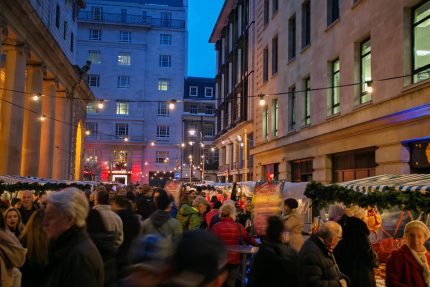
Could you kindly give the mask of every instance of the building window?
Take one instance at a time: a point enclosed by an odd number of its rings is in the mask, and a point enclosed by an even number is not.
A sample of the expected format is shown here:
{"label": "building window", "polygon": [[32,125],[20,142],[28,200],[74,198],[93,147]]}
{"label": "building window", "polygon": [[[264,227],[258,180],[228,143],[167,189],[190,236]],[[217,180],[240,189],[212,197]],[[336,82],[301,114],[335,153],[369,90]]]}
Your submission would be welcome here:
{"label": "building window", "polygon": [[102,38],[102,31],[99,29],[90,29],[89,40],[96,41],[100,41]]}
{"label": "building window", "polygon": [[264,25],[267,25],[269,22],[270,15],[269,12],[269,0],[264,0]]}
{"label": "building window", "polygon": [[172,35],[170,34],[160,34],[160,45],[168,46],[172,45]]}
{"label": "building window", "polygon": [[127,9],[121,9],[121,22],[125,23],[126,21],[127,23]]}
{"label": "building window", "polygon": [[117,136],[128,136],[128,124],[126,123],[116,123],[115,134]]}
{"label": "building window", "polygon": [[361,80],[360,99],[360,103],[364,103],[370,101],[371,99],[371,93],[368,92],[368,86],[372,80],[371,69],[371,44],[370,39],[361,43],[360,56],[361,54],[360,68]]}
{"label": "building window", "polygon": [[305,79],[305,88],[304,115],[304,121],[305,125],[310,125],[311,123],[311,83],[310,78],[306,78],[308,79]]}
{"label": "building window", "polygon": [[128,115],[129,113],[129,103],[125,101],[121,101],[119,99],[116,103],[116,114],[119,115]]}
{"label": "building window", "polygon": [[304,48],[310,44],[311,29],[311,8],[310,1],[308,1],[302,4],[302,48]]}
{"label": "building window", "polygon": [[214,106],[212,105],[206,105],[205,110],[205,114],[211,115],[214,114]]}
{"label": "building window", "polygon": [[169,115],[169,111],[167,107],[167,103],[165,102],[158,102],[158,108],[157,115],[160,117],[168,117]]}
{"label": "building window", "polygon": [[413,54],[413,81],[418,82],[430,78],[430,11],[430,1],[425,1],[413,10]]}
{"label": "building window", "polygon": [[169,138],[169,126],[167,125],[157,125],[157,138]]}
{"label": "building window", "polygon": [[198,87],[196,86],[190,86],[189,89],[189,96],[193,97],[197,97],[198,95]]}
{"label": "building window", "polygon": [[294,121],[296,120],[295,113],[295,88],[294,86],[289,89],[288,97],[289,101],[289,122],[289,130],[294,130],[296,122]]}
{"label": "building window", "polygon": [[61,14],[60,7],[57,3],[56,8],[56,12],[55,25],[58,29],[60,28],[60,24]]}
{"label": "building window", "polygon": [[288,58],[289,60],[293,59],[296,55],[296,19],[295,15],[289,19],[288,32],[289,41],[288,42]]}
{"label": "building window", "polygon": [[100,81],[100,76],[97,74],[89,74],[87,77],[87,81],[89,86],[94,87],[99,87]]}
{"label": "building window", "polygon": [[118,83],[117,87],[120,88],[129,88],[130,84],[130,77],[128,76],[118,76]]}
{"label": "building window", "polygon": [[119,41],[122,43],[130,43],[131,41],[131,32],[127,31],[120,31],[120,37]]}
{"label": "building window", "polygon": [[91,61],[92,64],[100,64],[101,62],[101,51],[93,50],[89,50],[88,53],[88,60]]}
{"label": "building window", "polygon": [[95,136],[97,134],[98,130],[98,123],[96,122],[86,122],[85,125],[86,130],[89,131],[91,136]]}
{"label": "building window", "polygon": [[278,137],[279,119],[279,107],[278,100],[276,99],[274,100],[272,100],[272,135],[276,137],[277,135]]}
{"label": "building window", "polygon": [[166,79],[159,79],[158,84],[158,90],[161,91],[168,91],[170,87],[170,80]]}
{"label": "building window", "polygon": [[275,36],[272,40],[272,75],[276,74],[278,71],[278,36]]}
{"label": "building window", "polygon": [[171,56],[169,55],[160,55],[159,58],[159,67],[171,67]]}
{"label": "building window", "polygon": [[118,65],[127,65],[127,66],[131,65],[131,54],[129,53],[120,52],[118,56]]}
{"label": "building window", "polygon": [[198,112],[198,108],[197,104],[191,104],[190,107],[190,113],[195,114],[199,113]]}
{"label": "building window", "polygon": [[66,21],[64,21],[63,26],[63,40],[66,40],[67,38],[68,26],[68,22]]}
{"label": "building window", "polygon": [[263,110],[263,116],[262,127],[262,131],[263,141],[267,141],[268,139],[268,123],[269,117],[268,108],[266,105]]}
{"label": "building window", "polygon": [[122,169],[125,168],[128,161],[128,151],[120,150],[114,150],[114,155],[115,167],[118,168]]}
{"label": "building window", "polygon": [[331,25],[332,23],[338,19],[339,19],[340,0],[327,0],[327,26]]}
{"label": "building window", "polygon": [[92,102],[90,103],[88,103],[87,106],[87,113],[96,113],[97,111],[96,103]]}
{"label": "building window", "polygon": [[171,12],[161,12],[161,26],[164,27],[171,27],[171,19],[172,15]]}
{"label": "building window", "polygon": [[340,112],[340,63],[339,59],[336,59],[336,60],[332,62],[331,71],[332,76],[331,79],[332,84],[331,95],[331,114],[336,114]]}
{"label": "building window", "polygon": [[70,51],[73,52],[74,50],[74,34],[75,33],[71,32],[70,39]]}
{"label": "building window", "polygon": [[268,63],[269,57],[268,52],[268,48],[266,47],[263,51],[263,82],[269,81],[268,80]]}
{"label": "building window", "polygon": [[212,98],[213,96],[213,88],[211,87],[205,87],[205,97],[208,98]]}
{"label": "building window", "polygon": [[97,21],[101,21],[103,18],[103,7],[92,7],[91,11],[92,15],[92,20]]}
{"label": "building window", "polygon": [[272,15],[273,15],[278,11],[279,7],[278,0],[272,0]]}
{"label": "building window", "polygon": [[205,125],[204,128],[204,136],[207,137],[213,137],[214,135],[214,126],[212,125]]}
{"label": "building window", "polygon": [[311,159],[302,159],[300,160],[296,160],[292,162],[291,163],[291,176],[292,182],[305,182],[309,181],[310,182],[312,181],[313,171],[313,160]]}
{"label": "building window", "polygon": [[169,158],[169,153],[166,151],[156,151],[156,163],[159,164],[167,164],[169,159],[168,156]]}

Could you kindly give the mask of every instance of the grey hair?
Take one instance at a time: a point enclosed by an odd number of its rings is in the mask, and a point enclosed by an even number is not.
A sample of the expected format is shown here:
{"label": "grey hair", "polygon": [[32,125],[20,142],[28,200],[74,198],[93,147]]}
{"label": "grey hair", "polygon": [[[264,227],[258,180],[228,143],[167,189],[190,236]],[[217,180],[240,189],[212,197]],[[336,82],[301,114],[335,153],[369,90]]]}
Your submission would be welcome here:
{"label": "grey hair", "polygon": [[203,197],[201,196],[197,196],[194,200],[192,204],[194,208],[195,207],[198,207],[199,204],[203,204],[207,206],[210,206],[209,202]]}
{"label": "grey hair", "polygon": [[337,236],[341,236],[342,230],[342,228],[337,222],[333,221],[327,221],[322,225],[318,231],[318,235],[324,239],[333,238],[331,237]]}
{"label": "grey hair", "polygon": [[77,227],[81,227],[85,226],[87,217],[89,212],[89,204],[86,198],[78,188],[73,187],[69,187],[62,190],[58,192],[54,192],[50,193],[47,200],[48,204],[52,205],[57,209],[66,214],[72,216],[75,220],[75,224]]}
{"label": "grey hair", "polygon": [[236,218],[236,209],[234,205],[228,204],[223,204],[221,207],[219,212],[221,217],[223,218],[227,217],[231,217],[234,221]]}

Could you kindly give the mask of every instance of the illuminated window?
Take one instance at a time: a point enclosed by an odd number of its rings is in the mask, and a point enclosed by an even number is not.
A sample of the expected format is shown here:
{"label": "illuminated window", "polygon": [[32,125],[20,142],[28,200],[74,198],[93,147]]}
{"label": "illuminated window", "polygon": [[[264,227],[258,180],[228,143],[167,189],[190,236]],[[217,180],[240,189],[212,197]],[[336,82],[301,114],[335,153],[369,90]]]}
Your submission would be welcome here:
{"label": "illuminated window", "polygon": [[168,163],[169,153],[170,152],[164,151],[156,151],[156,163],[159,164],[166,164]]}
{"label": "illuminated window", "polygon": [[365,40],[361,45],[361,54],[360,52],[361,58],[360,66],[361,80],[361,90],[360,103],[364,103],[370,101],[371,99],[371,93],[369,93],[366,89],[366,88],[368,84],[367,83],[372,80],[371,69],[371,45],[370,40]]}
{"label": "illuminated window", "polygon": [[170,87],[170,80],[166,79],[159,79],[158,84],[158,90],[161,91],[168,91]]}
{"label": "illuminated window", "polygon": [[92,102],[90,103],[88,103],[87,106],[87,113],[96,113],[97,111],[96,103]]}
{"label": "illuminated window", "polygon": [[424,1],[413,10],[413,54],[413,81],[416,82],[428,79],[430,78],[430,11],[430,1]]}
{"label": "illuminated window", "polygon": [[93,50],[89,50],[88,53],[88,60],[91,61],[92,64],[100,64],[101,62],[101,51]]}
{"label": "illuminated window", "polygon": [[129,103],[124,101],[117,101],[116,106],[116,114],[119,115],[128,115],[129,113]]}
{"label": "illuminated window", "polygon": [[310,125],[311,123],[311,83],[310,78],[307,78],[305,81],[305,88],[304,107],[304,116],[305,114],[304,121],[305,125]]}
{"label": "illuminated window", "polygon": [[131,65],[131,54],[129,53],[125,53],[121,52],[120,54],[119,52],[118,59],[118,65],[127,65],[127,66]]}
{"label": "illuminated window", "polygon": [[339,59],[336,59],[336,60],[332,62],[332,75],[331,82],[332,80],[331,99],[331,114],[336,114],[340,112],[340,64]]}
{"label": "illuminated window", "polygon": [[277,135],[278,137],[279,121],[279,107],[278,100],[276,99],[274,100],[272,100],[272,135],[276,137]]}

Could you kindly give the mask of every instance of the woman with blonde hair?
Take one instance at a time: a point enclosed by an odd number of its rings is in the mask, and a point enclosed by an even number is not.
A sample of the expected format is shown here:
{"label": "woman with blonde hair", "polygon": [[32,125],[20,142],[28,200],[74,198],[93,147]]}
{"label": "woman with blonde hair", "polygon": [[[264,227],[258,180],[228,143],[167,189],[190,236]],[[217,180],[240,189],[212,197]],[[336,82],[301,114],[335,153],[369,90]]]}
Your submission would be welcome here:
{"label": "woman with blonde hair", "polygon": [[22,222],[21,215],[18,209],[14,208],[8,208],[4,213],[4,217],[6,225],[6,229],[10,231],[18,238],[19,238],[24,227],[23,223]]}
{"label": "woman with blonde hair", "polygon": [[28,250],[25,265],[21,268],[22,276],[22,287],[31,286],[41,286],[43,283],[43,275],[48,263],[48,240],[42,224],[45,213],[44,209],[38,209],[31,216],[20,238],[20,240],[24,247]]}

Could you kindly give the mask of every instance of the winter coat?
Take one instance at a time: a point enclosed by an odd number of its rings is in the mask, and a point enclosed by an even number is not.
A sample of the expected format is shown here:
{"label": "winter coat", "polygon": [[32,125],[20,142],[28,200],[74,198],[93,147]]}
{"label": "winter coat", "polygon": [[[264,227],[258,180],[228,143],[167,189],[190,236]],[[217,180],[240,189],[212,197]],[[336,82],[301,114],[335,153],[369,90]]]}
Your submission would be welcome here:
{"label": "winter coat", "polygon": [[[220,222],[214,225],[211,229],[212,232],[220,237],[226,246],[236,246],[241,244],[241,239],[248,244],[252,245],[257,246],[255,239],[248,234],[243,226],[239,223],[234,222],[233,218],[227,217],[229,218],[222,218]],[[228,251],[228,264],[234,265],[239,264],[241,260],[240,253]]]}
{"label": "winter coat", "polygon": [[344,274],[350,278],[350,287],[376,287],[375,275],[373,269],[375,267],[376,263],[373,256],[373,251],[368,237],[370,232],[365,222],[357,218],[353,217],[343,216],[339,222],[342,227],[343,232],[342,233],[343,240],[339,242],[333,253],[335,257],[340,270]]}
{"label": "winter coat", "polygon": [[[422,273],[422,268],[416,260],[414,256],[407,245],[403,245],[399,250],[393,251],[391,255],[388,259],[386,267],[386,287],[427,287],[424,280]],[[428,264],[430,264],[430,254],[428,251],[426,254]]]}
{"label": "winter coat", "polygon": [[141,231],[140,221],[137,216],[127,209],[116,211],[123,223],[124,239],[123,243],[122,243],[117,252],[117,261],[118,269],[121,270],[124,266],[128,264],[128,253],[133,242],[135,238],[137,238]]}
{"label": "winter coat", "polygon": [[144,220],[148,218],[156,209],[153,196],[149,196],[141,194],[136,195],[136,199],[137,213],[141,215],[143,221]]}
{"label": "winter coat", "polygon": [[143,223],[143,234],[158,234],[164,237],[168,237],[171,239],[172,243],[176,243],[179,239],[182,234],[182,226],[179,221],[175,219],[170,217],[170,213],[166,211],[161,210],[157,210],[147,219]]}
{"label": "winter coat", "polygon": [[332,253],[330,253],[318,235],[313,235],[307,240],[306,240],[301,249],[299,254],[298,267],[298,279],[300,287],[341,287],[340,281],[342,278],[334,257]]}
{"label": "winter coat", "polygon": [[27,209],[23,206],[22,206],[19,208],[18,209],[20,213],[21,216],[21,220],[24,225],[26,224],[33,213],[34,211],[38,209],[38,208],[34,203],[31,208],[32,209]]}
{"label": "winter coat", "polygon": [[115,212],[111,210],[111,206],[109,205],[97,205],[93,207],[93,208],[99,212],[103,220],[103,222],[107,230],[111,232],[115,232],[115,246],[118,248],[122,243],[124,239],[123,223],[121,219]]}
{"label": "winter coat", "polygon": [[176,218],[181,224],[183,228],[183,231],[188,231],[195,230],[200,228],[201,222],[200,216],[197,210],[189,205],[187,204],[183,204],[185,205],[182,205],[177,214]]}
{"label": "winter coat", "polygon": [[219,209],[214,209],[210,210],[210,211],[206,213],[205,218],[206,223],[207,227],[208,228],[209,228],[213,217],[218,214],[219,214]]}
{"label": "winter coat", "polygon": [[21,287],[21,272],[17,268],[21,267],[24,263],[26,258],[27,249],[23,247],[19,241],[14,234],[8,231],[0,229],[0,286],[5,287]]}
{"label": "winter coat", "polygon": [[304,241],[302,234],[302,230],[304,225],[303,220],[299,214],[294,210],[289,214],[285,216],[284,221],[284,225],[285,231],[289,232],[288,240],[288,244],[298,253],[303,245]]}
{"label": "winter coat", "polygon": [[264,241],[260,247],[258,253],[255,255],[251,269],[251,272],[249,280],[249,287],[279,286],[286,287],[297,287],[297,253],[290,247],[288,247],[280,242]]}
{"label": "winter coat", "polygon": [[98,233],[88,233],[91,239],[97,248],[102,258],[104,266],[104,282],[103,286],[107,287],[112,286],[116,286],[117,275],[116,256],[117,248],[115,244],[115,240],[116,236],[115,232],[102,232]]}
{"label": "winter coat", "polygon": [[94,244],[85,230],[81,228],[73,227],[64,233],[51,245],[50,252],[50,259],[47,270],[47,276],[45,286],[48,287],[102,287],[104,278],[104,269],[102,257]]}

